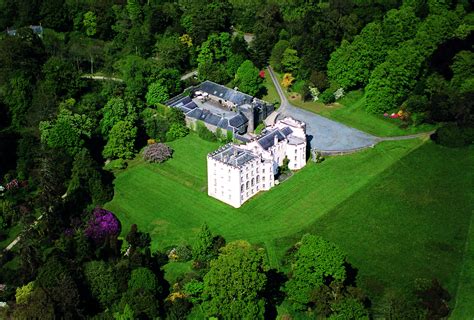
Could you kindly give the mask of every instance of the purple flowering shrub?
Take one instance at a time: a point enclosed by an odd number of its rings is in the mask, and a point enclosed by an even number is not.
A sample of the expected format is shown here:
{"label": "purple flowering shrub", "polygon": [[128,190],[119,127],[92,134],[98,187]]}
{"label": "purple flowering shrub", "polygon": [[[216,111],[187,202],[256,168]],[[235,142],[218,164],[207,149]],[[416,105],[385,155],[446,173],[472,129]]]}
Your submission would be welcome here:
{"label": "purple flowering shrub", "polygon": [[103,242],[108,235],[117,236],[120,232],[120,224],[118,220],[113,213],[104,209],[98,207],[94,209],[92,216],[87,225],[85,232],[86,236],[97,242]]}
{"label": "purple flowering shrub", "polygon": [[144,159],[148,162],[154,162],[161,163],[165,161],[170,158],[171,158],[173,151],[170,147],[165,144],[161,143],[157,143],[147,146],[144,150],[143,155]]}

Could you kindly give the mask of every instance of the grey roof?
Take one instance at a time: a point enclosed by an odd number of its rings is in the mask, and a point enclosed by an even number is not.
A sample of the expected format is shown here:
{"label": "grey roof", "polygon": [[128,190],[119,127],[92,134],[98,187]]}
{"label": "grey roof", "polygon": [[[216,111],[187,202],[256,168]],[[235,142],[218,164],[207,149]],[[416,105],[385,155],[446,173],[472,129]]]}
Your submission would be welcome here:
{"label": "grey roof", "polygon": [[184,105],[192,101],[192,100],[189,96],[185,96],[169,104],[169,106],[177,106]]}
{"label": "grey roof", "polygon": [[247,94],[231,89],[219,84],[209,81],[205,81],[197,87],[197,90],[200,90],[234,103],[237,105],[241,105],[247,103],[252,103],[253,97]]}
{"label": "grey roof", "polygon": [[229,125],[229,120],[220,116],[214,114],[208,110],[204,109],[201,109],[196,107],[187,113],[186,114],[186,115],[195,119],[200,120],[206,123],[228,130],[232,130],[232,129]]}
{"label": "grey roof", "polygon": [[289,127],[284,127],[284,128],[280,130],[282,134],[283,133],[286,136],[291,135],[289,134],[293,133],[293,130]]}
{"label": "grey roof", "polygon": [[282,129],[277,129],[269,132],[257,139],[258,143],[266,150],[267,150],[275,144],[275,137],[277,137],[277,141],[279,142],[285,139],[289,135],[293,132],[290,127],[286,127]]}
{"label": "grey roof", "polygon": [[190,111],[190,112],[186,114],[188,116],[196,119],[200,119],[200,118],[202,114],[202,110],[200,108],[196,108]]}
{"label": "grey roof", "polygon": [[211,154],[212,158],[230,165],[240,167],[248,162],[259,158],[251,153],[250,151],[238,148],[234,145],[230,144],[222,148]]}
{"label": "grey roof", "polygon": [[196,104],[192,101],[188,102],[189,103],[184,104],[181,102],[180,102],[175,105],[171,107],[176,108],[177,108],[181,110],[182,112],[186,114],[192,110],[198,108]]}
{"label": "grey roof", "polygon": [[236,128],[240,127],[246,123],[248,122],[248,120],[245,116],[241,114],[237,114],[236,116],[232,117],[229,121],[229,125]]}
{"label": "grey roof", "polygon": [[221,118],[221,119],[217,125],[217,127],[219,127],[223,129],[230,130],[233,128],[230,128],[229,124],[229,120],[225,118]]}

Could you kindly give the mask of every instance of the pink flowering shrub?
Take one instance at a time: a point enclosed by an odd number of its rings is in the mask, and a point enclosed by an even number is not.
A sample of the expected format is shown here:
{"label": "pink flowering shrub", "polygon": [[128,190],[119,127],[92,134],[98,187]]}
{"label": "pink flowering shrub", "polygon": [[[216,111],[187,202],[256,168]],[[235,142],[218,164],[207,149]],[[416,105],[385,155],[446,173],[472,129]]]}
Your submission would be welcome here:
{"label": "pink flowering shrub", "polygon": [[161,163],[165,161],[170,158],[171,158],[173,151],[170,147],[165,144],[161,143],[155,143],[145,147],[143,154],[144,159],[149,162],[154,162]]}
{"label": "pink flowering shrub", "polygon": [[107,236],[117,236],[120,232],[120,224],[118,220],[113,213],[104,209],[97,207],[93,212],[91,219],[89,221],[85,231],[86,236],[92,239],[96,242],[100,242],[104,241]]}

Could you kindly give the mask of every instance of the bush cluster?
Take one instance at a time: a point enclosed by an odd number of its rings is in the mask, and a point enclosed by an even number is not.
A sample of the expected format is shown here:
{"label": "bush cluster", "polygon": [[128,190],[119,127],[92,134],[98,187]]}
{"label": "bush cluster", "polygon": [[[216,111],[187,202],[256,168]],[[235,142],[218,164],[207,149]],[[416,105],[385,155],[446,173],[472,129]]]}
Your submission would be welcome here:
{"label": "bush cluster", "polygon": [[171,158],[173,151],[169,146],[163,143],[156,143],[148,146],[144,149],[143,155],[144,159],[148,162],[159,163],[161,163],[165,161],[170,158]]}

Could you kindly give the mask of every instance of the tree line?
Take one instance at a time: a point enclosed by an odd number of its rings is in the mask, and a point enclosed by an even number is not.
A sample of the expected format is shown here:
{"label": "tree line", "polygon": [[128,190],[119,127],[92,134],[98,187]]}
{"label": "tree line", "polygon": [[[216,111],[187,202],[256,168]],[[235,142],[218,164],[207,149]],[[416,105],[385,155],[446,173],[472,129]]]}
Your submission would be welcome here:
{"label": "tree line", "polygon": [[[8,286],[0,295],[13,306],[6,314],[19,318],[73,318],[82,317],[149,318],[158,317],[181,318],[196,305],[208,316],[231,317],[239,311],[257,317],[274,314],[276,306],[284,302],[294,311],[335,317],[345,312],[364,317],[371,313],[368,300],[350,278],[345,255],[323,240],[308,235],[288,258],[288,271],[282,274],[268,267],[262,250],[244,242],[224,244],[223,238],[209,237],[210,230],[203,230],[190,252],[195,263],[196,275],[182,281],[175,291],[163,278],[162,267],[169,258],[162,252],[151,252],[149,236],[133,227],[124,241],[118,238],[120,223],[113,214],[100,208],[113,197],[113,170],[123,168],[147,143],[172,141],[188,134],[183,113],[164,107],[162,103],[198,81],[209,79],[260,97],[265,92],[260,70],[269,63],[278,71],[291,74],[291,90],[299,90],[307,97],[315,87],[330,101],[339,87],[347,90],[365,88],[368,110],[377,113],[402,106],[412,113],[413,121],[447,121],[451,124],[439,130],[439,140],[469,143],[467,131],[472,122],[472,48],[465,46],[471,39],[472,9],[467,2],[375,0],[367,1],[245,1],[241,0],[155,1],[21,1],[0,0],[0,30],[15,28],[16,35],[0,34],[0,185],[7,188],[0,192],[0,239],[4,240],[15,225],[30,226],[41,216],[34,226],[25,230],[15,251],[1,256],[0,281]],[[424,312],[441,309],[445,297],[435,284],[428,284],[430,302]],[[203,139],[224,141],[230,138],[221,134],[216,138],[199,122],[196,131]],[[117,77],[124,81],[94,81],[81,77],[91,73]],[[181,74],[193,69],[199,70],[198,79],[180,80]],[[241,32],[253,32],[256,38],[248,45]],[[221,275],[235,274],[236,288]],[[304,267],[300,261],[319,261],[320,265]],[[37,34],[29,25],[43,26],[43,34]],[[215,308],[219,305],[229,306],[224,315]],[[337,253],[330,259],[325,256],[326,250]],[[221,283],[229,285],[223,293],[218,290]],[[247,267],[248,272],[239,272],[239,265]],[[420,311],[416,302],[409,310]],[[65,291],[69,293],[66,299],[59,299]],[[451,57],[448,63],[440,63],[447,56]]]}

